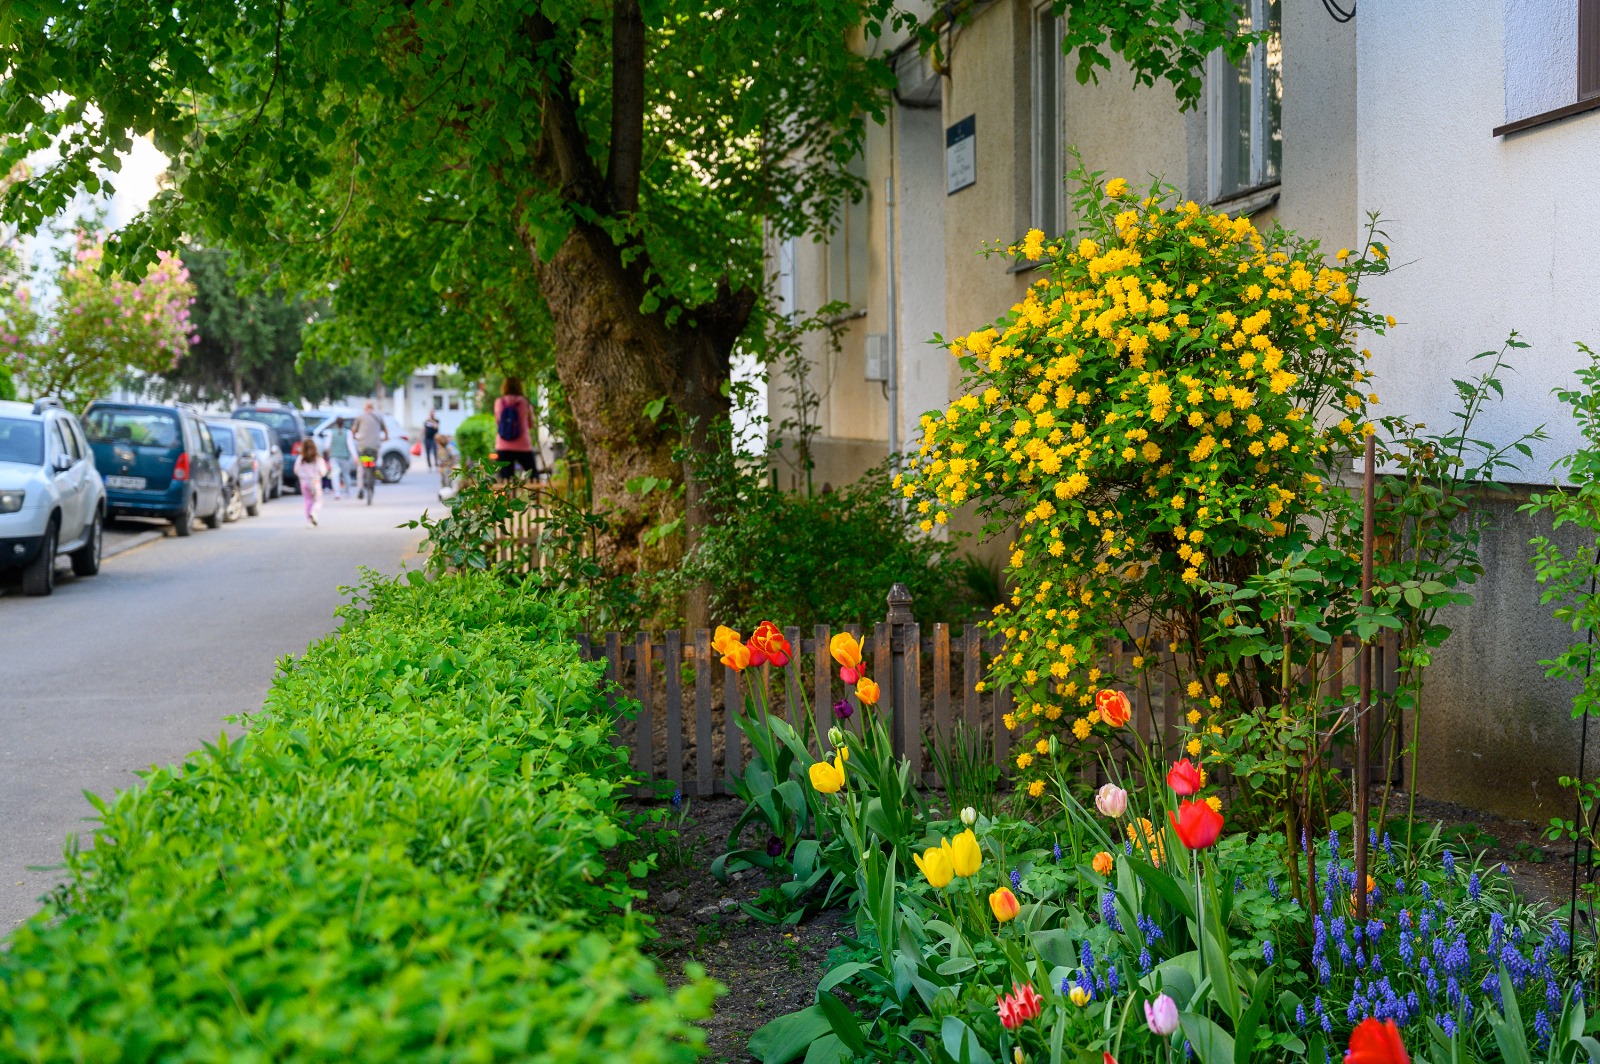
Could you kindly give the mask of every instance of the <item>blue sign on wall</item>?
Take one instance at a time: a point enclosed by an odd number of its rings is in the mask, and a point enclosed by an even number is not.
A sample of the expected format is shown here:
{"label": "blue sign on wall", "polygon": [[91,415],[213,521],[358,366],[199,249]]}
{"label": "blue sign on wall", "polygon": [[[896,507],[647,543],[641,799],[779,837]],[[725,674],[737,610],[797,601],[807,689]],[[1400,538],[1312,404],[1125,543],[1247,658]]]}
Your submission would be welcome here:
{"label": "blue sign on wall", "polygon": [[975,124],[975,115],[970,115],[947,128],[946,139],[947,194],[953,194],[976,183]]}

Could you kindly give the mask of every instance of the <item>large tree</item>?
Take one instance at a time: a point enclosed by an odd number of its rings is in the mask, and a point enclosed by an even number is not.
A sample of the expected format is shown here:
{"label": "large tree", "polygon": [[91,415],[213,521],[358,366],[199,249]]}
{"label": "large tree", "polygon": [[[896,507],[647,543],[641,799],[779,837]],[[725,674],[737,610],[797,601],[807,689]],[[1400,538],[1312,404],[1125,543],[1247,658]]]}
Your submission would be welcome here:
{"label": "large tree", "polygon": [[[618,549],[624,556],[672,497],[630,498],[625,484],[643,475],[689,480],[674,458],[679,424],[705,425],[726,412],[730,354],[760,311],[763,227],[779,237],[825,227],[844,197],[860,192],[845,170],[869,121],[881,118],[893,72],[877,41],[888,27],[909,26],[934,47],[938,30],[884,0],[434,0],[26,0],[0,14],[0,115],[0,165],[49,145],[61,155],[4,196],[6,215],[34,225],[107,181],[131,135],[148,132],[175,162],[173,186],[125,236],[126,254],[135,259],[190,234],[268,253],[306,287],[333,285],[341,322],[389,321],[400,334],[432,317],[481,328],[496,308],[548,308],[555,365],[587,447],[596,502],[615,508]],[[1069,13],[1069,44],[1122,51],[1146,77],[1168,76],[1183,90],[1204,55],[1236,27],[1237,0],[1076,0]],[[710,517],[691,478],[686,495],[689,535]],[[644,411],[656,399],[666,399],[679,417],[651,418]],[[696,430],[688,444],[706,448],[714,437]],[[519,253],[517,270],[486,273]]]}

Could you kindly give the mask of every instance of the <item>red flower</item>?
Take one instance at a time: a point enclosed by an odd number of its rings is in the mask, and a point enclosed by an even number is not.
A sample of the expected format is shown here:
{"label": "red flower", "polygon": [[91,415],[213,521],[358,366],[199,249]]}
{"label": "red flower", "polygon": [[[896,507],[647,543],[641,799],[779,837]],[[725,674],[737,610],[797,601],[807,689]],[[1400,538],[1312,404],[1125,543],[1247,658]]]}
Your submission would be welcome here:
{"label": "red flower", "polygon": [[1000,1019],[1004,1027],[1011,1029],[1018,1027],[1023,1023],[1040,1015],[1043,1000],[1029,983],[1020,985],[1013,983],[1013,994],[997,997],[997,1007]]}
{"label": "red flower", "polygon": [[1176,816],[1169,812],[1169,819],[1183,844],[1190,850],[1202,850],[1215,844],[1223,826],[1223,817],[1204,800],[1190,799],[1181,803]]}
{"label": "red flower", "polygon": [[779,629],[772,621],[762,621],[754,632],[747,644],[751,652],[751,664],[758,666],[770,661],[775,667],[782,668],[792,659],[792,646]]}
{"label": "red flower", "polygon": [[1196,793],[1203,785],[1201,774],[1197,767],[1190,762],[1187,757],[1172,764],[1167,777],[1168,786],[1181,796],[1187,796]]}
{"label": "red flower", "polygon": [[1351,1032],[1348,1051],[1344,1058],[1345,1064],[1410,1064],[1410,1059],[1403,1044],[1399,1031],[1392,1020],[1381,1021],[1368,1017]]}
{"label": "red flower", "polygon": [[1131,716],[1131,704],[1127,695],[1119,690],[1108,688],[1099,691],[1095,697],[1095,705],[1105,723],[1112,728],[1125,726]]}

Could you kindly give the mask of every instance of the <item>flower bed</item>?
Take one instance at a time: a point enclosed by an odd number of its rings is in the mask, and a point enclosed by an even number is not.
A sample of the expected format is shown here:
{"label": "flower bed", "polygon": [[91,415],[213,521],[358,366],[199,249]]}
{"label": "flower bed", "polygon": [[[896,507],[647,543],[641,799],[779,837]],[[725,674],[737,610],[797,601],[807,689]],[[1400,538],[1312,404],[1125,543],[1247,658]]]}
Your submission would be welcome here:
{"label": "flower bed", "polygon": [[366,581],[341,630],[283,670],[244,740],[218,742],[97,807],[103,824],[94,849],[68,855],[69,878],[48,911],[17,930],[0,958],[0,1058],[29,1060],[520,1060],[569,1058],[690,1061],[704,1038],[688,1021],[708,1010],[715,986],[695,975],[670,995],[640,947],[647,930],[629,911],[635,893],[602,862],[629,835],[616,803],[628,779],[600,690],[600,667],[582,662],[567,636],[570,606],[473,573],[429,582],[414,574],[407,582]]}

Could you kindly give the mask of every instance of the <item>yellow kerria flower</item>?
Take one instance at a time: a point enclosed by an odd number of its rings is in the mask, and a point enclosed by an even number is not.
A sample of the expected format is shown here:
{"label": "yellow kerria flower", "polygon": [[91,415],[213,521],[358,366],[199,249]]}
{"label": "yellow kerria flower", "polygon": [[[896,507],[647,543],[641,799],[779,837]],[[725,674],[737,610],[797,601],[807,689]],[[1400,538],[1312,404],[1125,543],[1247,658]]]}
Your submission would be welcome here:
{"label": "yellow kerria flower", "polygon": [[1029,785],[1027,790],[1030,797],[1034,798],[1038,798],[1043,795],[1045,788],[1045,782],[1041,779],[1035,779]]}
{"label": "yellow kerria flower", "polygon": [[1119,198],[1127,192],[1128,186],[1126,180],[1120,177],[1116,177],[1106,182],[1105,188],[1105,192],[1108,197],[1114,199]]}

